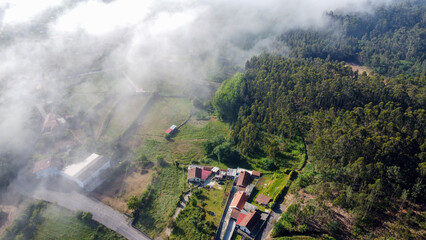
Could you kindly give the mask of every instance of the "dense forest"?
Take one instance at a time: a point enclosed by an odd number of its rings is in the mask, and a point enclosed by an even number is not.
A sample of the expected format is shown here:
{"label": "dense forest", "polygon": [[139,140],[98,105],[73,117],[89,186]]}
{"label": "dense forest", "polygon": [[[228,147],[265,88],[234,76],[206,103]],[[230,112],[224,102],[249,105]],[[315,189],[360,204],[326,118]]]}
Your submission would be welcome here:
{"label": "dense forest", "polygon": [[[231,143],[244,156],[254,156],[265,153],[278,167],[283,164],[275,156],[276,142],[271,140],[271,136],[281,139],[302,138],[308,147],[309,162],[299,176],[296,188],[292,190],[297,194],[299,190],[314,195],[316,204],[292,205],[276,226],[272,234],[276,237],[307,232],[326,232],[338,238],[356,238],[393,237],[406,239],[425,238],[425,209],[426,146],[425,142],[426,128],[425,105],[426,101],[425,62],[425,4],[419,1],[409,1],[377,9],[375,14],[360,15],[341,15],[331,12],[327,14],[332,18],[338,32],[317,31],[295,31],[281,36],[280,40],[292,48],[291,59],[264,53],[247,61],[244,73],[238,73],[232,78],[223,82],[212,103],[219,118],[232,124]],[[332,213],[331,208],[339,208],[355,217],[351,226],[343,226]],[[350,61],[369,66],[374,70],[373,75],[354,71],[342,61]],[[384,227],[385,220],[395,224]],[[374,231],[381,228],[387,232]]]}
{"label": "dense forest", "polygon": [[285,45],[290,47],[292,57],[316,57],[324,59],[328,57],[334,60],[353,62],[370,66],[378,73],[389,76],[403,74],[410,76],[418,76],[425,73],[426,33],[425,25],[426,21],[424,14],[426,7],[423,0],[407,1],[389,6],[378,7],[372,14],[341,14],[332,11],[327,14],[333,24],[326,30],[296,30],[284,34],[279,38]]}

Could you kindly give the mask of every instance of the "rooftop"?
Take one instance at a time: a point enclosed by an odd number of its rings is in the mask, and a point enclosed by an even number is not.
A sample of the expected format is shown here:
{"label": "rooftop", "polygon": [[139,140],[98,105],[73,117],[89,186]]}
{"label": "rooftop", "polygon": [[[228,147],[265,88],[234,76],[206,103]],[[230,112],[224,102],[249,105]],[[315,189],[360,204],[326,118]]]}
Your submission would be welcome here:
{"label": "rooftop", "polygon": [[238,218],[241,212],[240,210],[233,208],[231,214],[231,218],[235,219],[239,219]]}
{"label": "rooftop", "polygon": [[79,163],[73,164],[66,167],[63,172],[67,175],[71,177],[73,177],[83,182],[107,162],[107,160],[102,156],[95,153],[93,153],[87,158],[83,161]]}
{"label": "rooftop", "polygon": [[250,211],[242,220],[239,224],[237,223],[239,225],[243,227],[245,227],[251,231],[252,231],[259,220],[261,216],[260,215],[257,211]]}
{"label": "rooftop", "polygon": [[246,187],[249,183],[250,178],[250,174],[248,172],[244,171],[243,172],[239,174],[238,180],[237,182],[237,186],[242,186]]}
{"label": "rooftop", "polygon": [[259,171],[257,171],[253,170],[252,173],[252,175],[256,177],[260,177],[261,176],[261,172]]}
{"label": "rooftop", "polygon": [[190,168],[188,174],[188,179],[195,178],[201,178],[202,176],[202,172],[201,168],[197,167],[192,167],[194,168]]}
{"label": "rooftop", "polygon": [[244,192],[240,191],[235,194],[230,206],[233,207],[235,207],[241,210],[242,209],[243,209],[245,202],[248,200],[249,196]]}
{"label": "rooftop", "polygon": [[246,214],[242,213],[240,213],[238,218],[237,221],[237,225],[241,225],[240,224],[246,216]]}
{"label": "rooftop", "polygon": [[203,168],[202,173],[201,179],[204,180],[205,180],[210,176],[211,172],[212,171],[206,170],[204,170]]}
{"label": "rooftop", "polygon": [[260,205],[261,204],[267,205],[271,200],[272,199],[268,196],[261,194],[259,194],[256,199],[256,203],[257,201]]}

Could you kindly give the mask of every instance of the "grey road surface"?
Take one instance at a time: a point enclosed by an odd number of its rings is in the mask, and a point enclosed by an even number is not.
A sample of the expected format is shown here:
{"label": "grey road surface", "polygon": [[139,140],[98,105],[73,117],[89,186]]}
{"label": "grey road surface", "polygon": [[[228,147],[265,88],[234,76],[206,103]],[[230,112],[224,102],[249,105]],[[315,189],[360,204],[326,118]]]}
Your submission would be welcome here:
{"label": "grey road surface", "polygon": [[18,183],[14,185],[22,194],[32,198],[54,203],[65,208],[75,211],[79,211],[91,212],[94,220],[123,236],[127,239],[132,240],[152,240],[147,235],[132,227],[131,222],[129,218],[97,200],[84,195],[75,191],[61,192],[62,191],[49,190],[41,186],[32,186],[30,189],[27,184],[25,186]]}

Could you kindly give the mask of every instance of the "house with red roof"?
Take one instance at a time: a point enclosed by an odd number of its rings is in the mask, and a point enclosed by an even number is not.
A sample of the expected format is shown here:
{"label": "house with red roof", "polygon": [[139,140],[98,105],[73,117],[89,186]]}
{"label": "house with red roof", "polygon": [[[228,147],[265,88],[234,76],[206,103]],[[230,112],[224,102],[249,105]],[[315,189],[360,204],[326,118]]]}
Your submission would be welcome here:
{"label": "house with red roof", "polygon": [[202,173],[202,175],[201,180],[204,181],[212,174],[212,171],[208,170],[204,170],[203,168]]}
{"label": "house with red roof", "polygon": [[237,224],[241,230],[245,232],[250,235],[251,231],[252,232],[259,221],[261,217],[260,213],[257,211],[251,211],[246,215],[245,215],[241,213],[237,221]]}
{"label": "house with red roof", "polygon": [[193,167],[188,169],[188,177],[187,175],[188,182],[195,183],[200,183],[202,180],[202,169],[198,167]]}
{"label": "house with red roof", "polygon": [[51,158],[46,158],[35,163],[33,169],[33,174],[35,174],[37,179],[38,178],[53,176],[59,174],[57,164],[55,164],[53,159]]}
{"label": "house with red roof", "polygon": [[234,196],[234,197],[230,205],[231,210],[233,208],[239,209],[240,211],[243,210],[245,204],[249,197],[246,193],[242,191],[238,191]]}
{"label": "house with red roof", "polygon": [[249,183],[250,179],[250,174],[246,171],[244,171],[240,173],[238,178],[236,186],[241,187],[245,188]]}

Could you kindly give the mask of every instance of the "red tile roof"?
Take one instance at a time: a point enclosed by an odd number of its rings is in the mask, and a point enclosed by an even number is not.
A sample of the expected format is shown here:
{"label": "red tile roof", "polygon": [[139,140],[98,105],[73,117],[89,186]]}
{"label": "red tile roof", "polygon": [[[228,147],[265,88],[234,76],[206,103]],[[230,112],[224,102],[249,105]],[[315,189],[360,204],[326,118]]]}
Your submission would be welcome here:
{"label": "red tile roof", "polygon": [[168,128],[165,132],[166,134],[170,134],[173,130],[174,129]]}
{"label": "red tile roof", "polygon": [[260,177],[262,173],[258,171],[254,171],[256,170],[252,171],[252,175],[256,177]]}
{"label": "red tile roof", "polygon": [[245,227],[251,231],[252,231],[257,223],[261,217],[259,213],[256,211],[250,211],[242,220],[239,224],[237,223],[239,225],[243,227]]}
{"label": "red tile roof", "polygon": [[272,199],[268,196],[261,194],[259,194],[256,199],[256,203],[257,201],[260,205],[261,204],[267,205],[271,200]]}
{"label": "red tile roof", "polygon": [[192,167],[194,168],[189,169],[188,175],[188,179],[195,178],[201,178],[202,176],[202,171],[201,169],[197,167]]}
{"label": "red tile roof", "polygon": [[237,225],[241,225],[240,224],[246,216],[246,214],[241,213],[238,218],[237,221]]}
{"label": "red tile roof", "polygon": [[204,180],[205,180],[210,176],[211,172],[212,171],[204,170],[203,168],[202,172],[202,176],[201,179]]}
{"label": "red tile roof", "polygon": [[249,197],[245,192],[240,191],[235,194],[230,206],[231,207],[235,207],[241,210],[242,210],[244,206],[246,201],[247,201]]}
{"label": "red tile roof", "polygon": [[248,172],[244,171],[240,173],[238,178],[237,185],[238,186],[242,186],[246,187],[249,183],[250,178],[250,174]]}
{"label": "red tile roof", "polygon": [[204,170],[206,170],[211,171],[213,167],[208,166],[204,166],[203,169]]}

